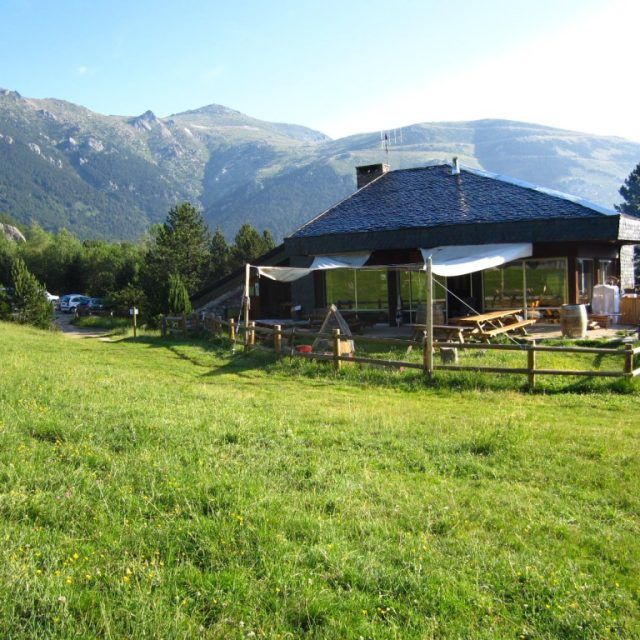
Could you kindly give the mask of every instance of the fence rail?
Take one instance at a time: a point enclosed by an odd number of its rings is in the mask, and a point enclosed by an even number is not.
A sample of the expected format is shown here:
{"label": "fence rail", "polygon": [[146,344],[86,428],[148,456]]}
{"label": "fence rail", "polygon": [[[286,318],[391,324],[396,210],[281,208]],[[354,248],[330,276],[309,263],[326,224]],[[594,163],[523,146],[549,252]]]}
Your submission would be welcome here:
{"label": "fence rail", "polygon": [[[324,333],[284,329],[279,324],[271,327],[257,326],[254,322],[238,327],[233,319],[225,320],[211,314],[196,313],[179,316],[163,316],[162,321],[162,336],[179,335],[186,338],[192,333],[208,333],[216,335],[225,335],[235,343],[241,336],[246,351],[259,347],[273,351],[277,355],[331,362],[337,370],[345,363],[357,363],[399,369],[421,369],[430,377],[436,371],[464,371],[527,375],[530,388],[535,386],[536,377],[541,375],[632,378],[640,376],[640,368],[635,367],[635,358],[640,352],[640,348],[626,343],[622,349],[607,347],[555,346],[541,345],[532,340],[524,343],[492,344],[488,343],[433,341],[434,350],[475,350],[516,351],[526,355],[526,366],[516,367],[434,363],[432,354],[428,353],[426,335],[419,339],[406,339],[355,335],[343,336],[337,328],[331,333]],[[580,370],[539,368],[536,361],[537,353],[575,354],[620,357],[623,361],[621,370],[584,369]],[[416,345],[422,348],[422,362],[414,362],[344,354],[345,346],[348,341],[384,345],[392,347],[404,347],[408,351]],[[329,341],[332,350],[321,353],[296,350],[296,340],[311,341],[319,338]],[[263,339],[258,344],[258,337]]]}

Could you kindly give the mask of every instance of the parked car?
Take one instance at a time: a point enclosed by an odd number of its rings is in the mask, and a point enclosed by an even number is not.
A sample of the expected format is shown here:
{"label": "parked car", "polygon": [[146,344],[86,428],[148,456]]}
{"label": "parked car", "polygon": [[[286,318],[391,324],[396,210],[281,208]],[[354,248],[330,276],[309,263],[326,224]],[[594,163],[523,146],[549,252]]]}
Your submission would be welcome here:
{"label": "parked car", "polygon": [[45,291],[45,295],[47,299],[47,301],[53,305],[53,306],[57,307],[59,304],[60,299],[59,296],[52,294],[47,291]]}
{"label": "parked car", "polygon": [[60,303],[59,307],[61,312],[66,313],[70,313],[74,311],[78,304],[89,300],[88,296],[85,296],[81,294],[67,294],[60,299]]}
{"label": "parked car", "polygon": [[75,312],[78,316],[95,315],[105,315],[111,312],[110,307],[105,303],[104,299],[91,297],[86,301],[82,302],[75,307]]}

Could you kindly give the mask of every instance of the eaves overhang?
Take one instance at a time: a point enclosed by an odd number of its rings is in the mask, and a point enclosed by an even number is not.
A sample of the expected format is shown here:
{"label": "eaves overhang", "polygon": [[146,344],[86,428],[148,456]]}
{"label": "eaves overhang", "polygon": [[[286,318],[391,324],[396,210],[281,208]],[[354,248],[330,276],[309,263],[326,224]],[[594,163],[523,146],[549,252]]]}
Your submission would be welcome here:
{"label": "eaves overhang", "polygon": [[433,247],[442,245],[529,242],[610,242],[623,244],[631,242],[640,242],[640,220],[629,216],[593,214],[593,216],[580,218],[564,218],[507,222],[446,225],[422,228],[416,227],[386,231],[357,232],[286,238],[284,242],[288,255],[317,255],[325,253],[332,253],[394,249],[409,249],[419,247]]}

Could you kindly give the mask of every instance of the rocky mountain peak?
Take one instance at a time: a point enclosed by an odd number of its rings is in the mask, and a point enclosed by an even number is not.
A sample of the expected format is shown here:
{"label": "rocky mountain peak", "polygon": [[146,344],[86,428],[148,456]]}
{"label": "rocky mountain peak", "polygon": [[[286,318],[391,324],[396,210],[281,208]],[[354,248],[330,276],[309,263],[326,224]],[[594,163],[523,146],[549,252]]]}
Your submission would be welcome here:
{"label": "rocky mountain peak", "polygon": [[140,130],[150,131],[154,125],[160,122],[156,115],[149,109],[142,114],[129,120],[128,123],[132,126]]}
{"label": "rocky mountain peak", "polygon": [[210,104],[193,110],[189,110],[178,114],[173,114],[173,116],[180,115],[205,115],[214,116],[231,115],[242,116],[242,113],[236,110],[231,109],[222,105],[214,104]]}

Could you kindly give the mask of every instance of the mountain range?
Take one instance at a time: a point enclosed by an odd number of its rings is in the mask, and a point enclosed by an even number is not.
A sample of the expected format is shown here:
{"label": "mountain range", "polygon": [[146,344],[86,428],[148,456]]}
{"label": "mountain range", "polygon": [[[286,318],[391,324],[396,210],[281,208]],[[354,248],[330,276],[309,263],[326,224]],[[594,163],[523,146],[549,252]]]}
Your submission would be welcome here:
{"label": "mountain range", "polygon": [[355,166],[387,161],[394,169],[416,167],[457,156],[461,163],[577,195],[610,208],[621,200],[617,189],[640,160],[640,144],[620,138],[597,136],[528,123],[500,120],[423,123],[388,132],[386,144],[381,142],[381,132],[358,134],[335,140],[304,126],[261,121],[224,106],[212,105],[162,118],[149,111],[134,117],[102,115],[63,100],[25,98],[15,91],[0,89],[0,212],[23,224],[36,222],[51,232],[66,228],[82,238],[136,240],[154,223],[162,222],[171,206],[186,200],[200,207],[211,229],[220,228],[230,240],[245,221],[260,230],[269,229],[278,240],[355,190]]}

